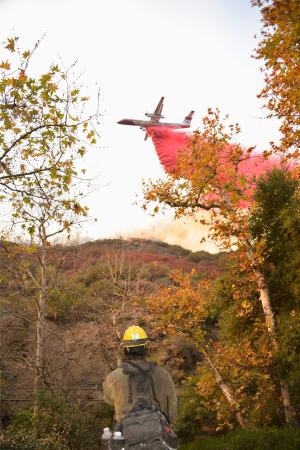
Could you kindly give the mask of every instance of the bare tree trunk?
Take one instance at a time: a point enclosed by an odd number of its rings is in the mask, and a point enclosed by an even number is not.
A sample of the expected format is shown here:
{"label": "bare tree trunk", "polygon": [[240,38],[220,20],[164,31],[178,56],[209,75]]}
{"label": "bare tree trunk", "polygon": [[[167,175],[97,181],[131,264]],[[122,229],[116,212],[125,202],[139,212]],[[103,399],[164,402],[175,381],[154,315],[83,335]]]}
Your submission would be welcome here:
{"label": "bare tree trunk", "polygon": [[122,340],[122,336],[121,332],[122,326],[120,319],[125,313],[127,316],[131,309],[135,298],[142,293],[143,289],[140,285],[140,280],[143,264],[141,261],[135,261],[133,266],[132,260],[126,255],[123,247],[116,247],[106,253],[106,268],[109,274],[109,279],[112,293],[111,297],[104,298],[95,291],[93,293],[110,314],[109,323],[106,325],[110,327],[110,333],[114,342],[115,352],[115,356],[117,360],[117,365],[120,366],[122,362],[120,351],[120,344]]}
{"label": "bare tree trunk", "polygon": [[38,305],[36,327],[36,347],[35,366],[34,389],[34,416],[36,416],[38,412],[39,395],[40,389],[42,386],[44,366],[44,327],[45,303],[44,298],[40,297],[38,301]]}
{"label": "bare tree trunk", "polygon": [[280,384],[282,400],[284,408],[285,418],[287,424],[294,427],[299,427],[299,423],[296,412],[292,404],[290,397],[290,392],[288,384],[285,380],[280,380]]}
{"label": "bare tree trunk", "polygon": [[271,337],[274,348],[277,352],[278,348],[278,343],[276,333],[274,314],[271,306],[269,290],[264,275],[261,271],[254,267],[253,271],[257,279],[258,285],[258,289],[261,303],[264,314],[265,322],[269,333]]}
{"label": "bare tree trunk", "polygon": [[[269,291],[265,277],[262,271],[260,270],[254,265],[253,271],[257,279],[258,285],[258,289],[263,310],[267,329],[271,337],[272,343],[275,351],[278,351],[279,346],[274,315],[271,304],[270,296]],[[291,402],[290,393],[288,383],[280,378],[279,380],[283,407],[284,408],[285,420],[288,426],[299,427],[299,424],[296,411]],[[249,248],[248,254],[253,262],[253,252],[251,248]]]}
{"label": "bare tree trunk", "polygon": [[239,405],[232,391],[221,375],[219,371],[216,367],[205,349],[201,347],[201,350],[204,356],[207,363],[214,373],[217,383],[233,410],[235,414],[237,421],[242,428],[246,428],[247,424],[246,420],[240,412],[238,411]]}
{"label": "bare tree trunk", "polygon": [[34,388],[34,416],[38,415],[39,409],[39,397],[41,389],[43,385],[44,375],[44,351],[45,317],[46,291],[47,287],[46,270],[46,249],[42,246],[42,253],[40,261],[41,265],[41,273],[40,290],[39,295],[37,301],[37,308],[36,331],[36,346],[35,365]]}

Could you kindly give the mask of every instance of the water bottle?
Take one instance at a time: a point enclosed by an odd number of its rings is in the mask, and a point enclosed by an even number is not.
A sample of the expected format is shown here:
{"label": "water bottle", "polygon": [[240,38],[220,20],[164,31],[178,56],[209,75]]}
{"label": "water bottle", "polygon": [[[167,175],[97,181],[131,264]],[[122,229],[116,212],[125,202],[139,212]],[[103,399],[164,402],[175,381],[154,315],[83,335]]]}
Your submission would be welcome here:
{"label": "water bottle", "polygon": [[103,429],[103,433],[101,437],[101,440],[102,446],[104,450],[108,450],[109,446],[109,442],[112,436],[112,433],[108,427]]}
{"label": "water bottle", "polygon": [[111,442],[111,450],[121,450],[125,448],[125,439],[121,432],[119,431],[115,431],[112,437]]}
{"label": "water bottle", "polygon": [[164,427],[163,432],[163,442],[167,445],[168,449],[172,450],[177,449],[179,443],[178,442],[178,438],[175,432],[168,426],[168,425]]}

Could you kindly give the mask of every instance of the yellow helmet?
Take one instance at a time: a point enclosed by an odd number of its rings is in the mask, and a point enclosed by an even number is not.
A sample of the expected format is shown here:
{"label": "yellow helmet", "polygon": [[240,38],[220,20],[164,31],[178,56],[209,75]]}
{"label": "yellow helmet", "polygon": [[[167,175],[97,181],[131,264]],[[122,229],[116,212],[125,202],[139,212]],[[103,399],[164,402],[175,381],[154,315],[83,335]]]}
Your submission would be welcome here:
{"label": "yellow helmet", "polygon": [[147,345],[148,339],[147,335],[143,328],[139,327],[140,326],[133,325],[126,329],[126,330],[123,337],[123,346],[127,348],[138,347]]}

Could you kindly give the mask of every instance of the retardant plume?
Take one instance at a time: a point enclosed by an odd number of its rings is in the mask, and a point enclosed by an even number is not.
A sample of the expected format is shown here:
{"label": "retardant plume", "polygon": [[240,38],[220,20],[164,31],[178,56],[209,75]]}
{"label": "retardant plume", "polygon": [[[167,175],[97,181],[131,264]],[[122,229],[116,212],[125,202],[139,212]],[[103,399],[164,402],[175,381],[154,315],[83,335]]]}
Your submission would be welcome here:
{"label": "retardant plume", "polygon": [[[243,199],[238,203],[242,207],[247,207],[253,195],[253,190],[255,187],[255,180],[268,171],[280,166],[280,158],[273,156],[267,160],[262,154],[257,153],[247,154],[247,152],[240,154],[241,148],[233,144],[227,144],[219,153],[215,178],[217,185],[221,186],[231,181],[233,176],[233,172],[236,173],[236,187],[241,188],[240,183],[242,179],[247,182],[247,187],[243,189]],[[188,152],[188,141],[192,134],[186,131],[180,131],[167,127],[153,128],[148,129],[148,134],[152,139],[156,152],[163,167],[167,173],[172,173],[176,167],[179,152]],[[218,194],[209,193],[205,198],[211,201],[218,200]],[[183,178],[187,178],[192,177],[193,170],[191,166],[189,174],[185,173],[182,174]],[[239,161],[236,168],[233,162],[236,153],[236,149]],[[203,147],[205,152],[205,143],[203,140]]]}
{"label": "retardant plume", "polygon": [[[148,133],[152,140],[160,162],[167,173],[171,172],[175,169],[179,152],[180,151],[187,150],[188,141],[190,133],[186,131],[180,131],[167,127],[148,128]],[[279,159],[274,157],[267,159],[265,159],[262,154],[254,153],[252,155],[240,163],[239,166],[240,174],[249,177],[256,177],[260,176],[267,171],[279,166]],[[222,155],[223,163],[226,161],[226,153]]]}
{"label": "retardant plume", "polygon": [[187,148],[188,136],[188,132],[179,132],[169,127],[154,127],[147,130],[148,134],[151,138],[155,147],[156,152],[160,161],[166,172],[171,172],[175,168],[179,151]]}

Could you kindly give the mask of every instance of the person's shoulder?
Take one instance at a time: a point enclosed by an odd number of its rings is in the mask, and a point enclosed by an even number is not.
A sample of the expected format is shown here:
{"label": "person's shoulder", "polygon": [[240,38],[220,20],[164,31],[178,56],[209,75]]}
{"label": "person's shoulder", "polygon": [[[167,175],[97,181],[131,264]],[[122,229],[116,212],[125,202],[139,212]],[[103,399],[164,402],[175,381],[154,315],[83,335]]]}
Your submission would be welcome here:
{"label": "person's shoulder", "polygon": [[121,367],[119,367],[115,369],[107,375],[105,381],[108,382],[113,382],[115,380],[121,378],[119,377],[123,375],[123,368]]}
{"label": "person's shoulder", "polygon": [[163,367],[156,365],[155,365],[154,369],[154,373],[155,373],[162,377],[166,378],[170,378],[170,375],[168,371]]}

